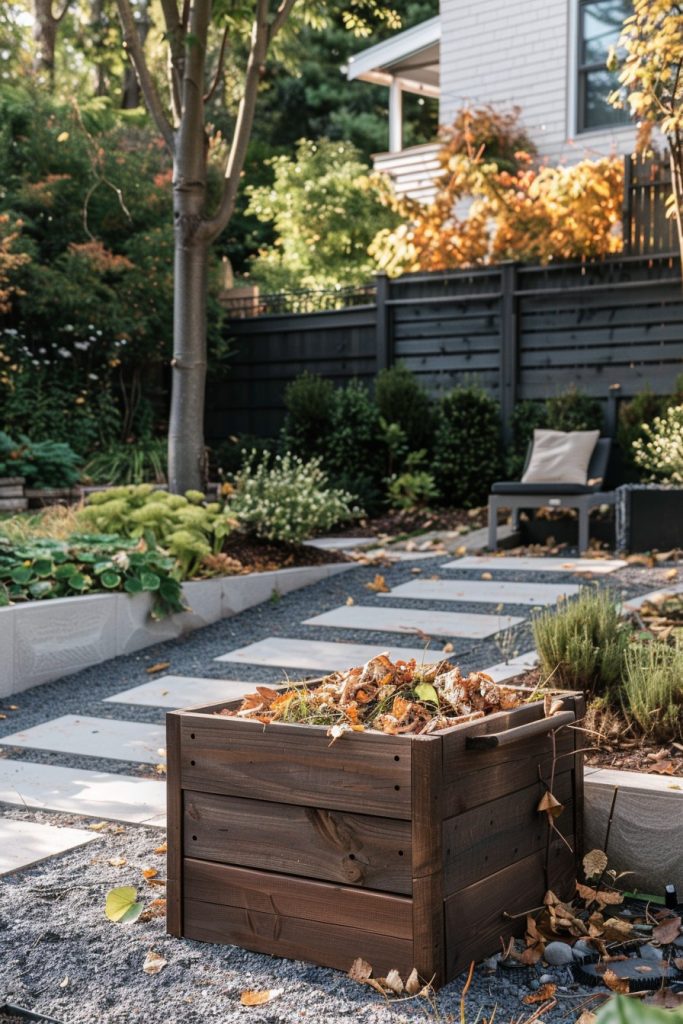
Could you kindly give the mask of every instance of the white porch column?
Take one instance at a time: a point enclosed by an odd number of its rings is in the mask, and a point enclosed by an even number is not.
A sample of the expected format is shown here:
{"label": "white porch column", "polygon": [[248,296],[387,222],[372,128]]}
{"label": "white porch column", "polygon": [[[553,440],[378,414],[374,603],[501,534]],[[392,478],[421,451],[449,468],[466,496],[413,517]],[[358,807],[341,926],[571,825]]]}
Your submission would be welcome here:
{"label": "white porch column", "polygon": [[402,139],[402,93],[400,81],[396,78],[392,78],[389,88],[389,152],[398,152],[403,148]]}

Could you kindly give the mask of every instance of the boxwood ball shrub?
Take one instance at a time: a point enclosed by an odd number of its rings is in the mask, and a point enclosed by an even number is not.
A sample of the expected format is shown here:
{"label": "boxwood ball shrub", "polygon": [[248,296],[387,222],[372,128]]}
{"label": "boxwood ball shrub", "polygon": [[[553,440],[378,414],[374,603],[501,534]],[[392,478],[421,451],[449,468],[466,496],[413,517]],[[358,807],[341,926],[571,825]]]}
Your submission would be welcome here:
{"label": "boxwood ball shrub", "polygon": [[423,448],[431,448],[434,434],[434,404],[426,390],[422,387],[414,374],[402,362],[392,367],[381,370],[377,376],[375,384],[375,401],[381,415],[388,423],[397,423],[403,431],[409,451],[417,451]]}
{"label": "boxwood ball shrub", "polygon": [[306,372],[287,384],[284,394],[284,402],[287,413],[283,430],[283,444],[285,449],[306,459],[324,454],[331,434],[336,396],[336,390],[332,382],[320,376]]}
{"label": "boxwood ball shrub", "polygon": [[290,452],[272,457],[252,452],[247,457],[242,469],[235,479],[235,488],[228,505],[229,514],[238,521],[242,530],[265,540],[294,544],[298,544],[308,537],[359,516],[362,511],[353,505],[353,496],[349,493],[329,486],[326,473],[322,470],[319,458],[306,462]]}
{"label": "boxwood ball shrub", "polygon": [[443,397],[439,405],[435,437],[433,467],[436,484],[446,504],[466,508],[482,505],[487,499],[491,483],[500,477],[502,466],[502,449],[500,431],[500,416],[498,403],[480,387],[472,385],[455,388]]}

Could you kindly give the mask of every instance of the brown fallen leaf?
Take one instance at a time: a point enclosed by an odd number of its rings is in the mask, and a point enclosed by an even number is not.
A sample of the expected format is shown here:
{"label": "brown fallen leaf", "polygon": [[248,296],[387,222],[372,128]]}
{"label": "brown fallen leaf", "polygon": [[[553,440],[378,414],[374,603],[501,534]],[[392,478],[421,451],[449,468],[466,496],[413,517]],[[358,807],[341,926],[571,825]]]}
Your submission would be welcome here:
{"label": "brown fallen leaf", "polygon": [[413,968],[405,983],[405,991],[410,995],[416,995],[422,988],[416,968]]}
{"label": "brown fallen leaf", "polygon": [[592,887],[576,882],[577,893],[583,901],[592,902],[596,902],[602,906],[613,905],[617,905],[623,903],[624,897],[622,893],[603,890],[597,890]]}
{"label": "brown fallen leaf", "polygon": [[674,992],[668,988],[658,989],[654,995],[646,999],[645,1002],[648,1005],[654,1005],[666,1009],[680,1009],[683,1005],[683,994]]}
{"label": "brown fallen leaf", "polygon": [[240,1003],[245,1006],[258,1006],[269,1002],[281,994],[282,989],[274,989],[261,991],[253,990],[244,990],[240,996]]}
{"label": "brown fallen leaf", "polygon": [[388,973],[385,978],[378,979],[379,984],[383,985],[395,994],[400,996],[404,990],[404,985],[399,973],[396,969],[392,969]]}
{"label": "brown fallen leaf", "polygon": [[673,776],[676,772],[676,768],[672,761],[662,760],[652,764],[647,769],[647,773],[654,773]]}
{"label": "brown fallen leaf", "polygon": [[159,855],[166,854],[168,849],[166,840],[162,844],[154,849],[154,853]]}
{"label": "brown fallen leaf", "polygon": [[604,924],[603,938],[607,942],[622,942],[633,937],[633,926],[630,922],[614,918],[609,918]]}
{"label": "brown fallen leaf", "polygon": [[540,801],[537,807],[537,812],[544,812],[555,818],[559,817],[563,813],[564,807],[551,792],[546,791]]}
{"label": "brown fallen leaf", "polygon": [[345,602],[347,606],[353,606],[355,603],[354,599],[352,596],[348,596]]}
{"label": "brown fallen leaf", "polygon": [[583,859],[583,866],[586,877],[589,879],[600,875],[605,871],[608,861],[606,854],[601,850],[595,849],[586,853]]}
{"label": "brown fallen leaf", "polygon": [[158,874],[158,870],[154,868],[146,868],[142,870],[143,877],[148,880],[155,878]]}
{"label": "brown fallen leaf", "polygon": [[158,662],[146,668],[146,674],[154,674],[169,668],[170,666],[170,662]]}
{"label": "brown fallen leaf", "polygon": [[676,568],[672,568],[665,573],[665,580],[676,580],[678,575],[678,571]]}
{"label": "brown fallen leaf", "polygon": [[376,574],[374,580],[366,584],[365,583],[366,588],[377,593],[388,593],[390,589],[386,583],[384,576],[380,574]]}
{"label": "brown fallen leaf", "polygon": [[605,984],[610,990],[620,994],[629,994],[629,981],[625,978],[620,978],[613,970],[606,970],[603,976],[603,980]]}
{"label": "brown fallen leaf", "polygon": [[168,962],[164,957],[152,950],[149,950],[146,955],[142,970],[146,973],[151,975],[158,974],[166,966]]}
{"label": "brown fallen leaf", "polygon": [[141,914],[139,919],[141,922],[145,922],[166,916],[167,901],[166,898],[157,898],[150,903]]}
{"label": "brown fallen leaf", "polygon": [[453,643],[447,642],[442,649],[442,653],[448,654],[454,652],[454,647]]}
{"label": "brown fallen leaf", "polygon": [[678,957],[673,959],[674,964],[678,970],[683,972],[683,957]]}
{"label": "brown fallen leaf", "polygon": [[357,982],[365,982],[372,974],[372,966],[360,957],[358,957],[352,964],[349,970],[348,975],[349,978]]}
{"label": "brown fallen leaf", "polygon": [[575,1023],[576,1024],[594,1024],[598,1016],[593,1012],[588,1010],[584,1010],[579,1017]]}
{"label": "brown fallen leaf", "polygon": [[659,944],[664,945],[671,943],[678,937],[681,929],[681,916],[673,915],[670,917],[666,918],[653,928],[652,937],[653,941]]}
{"label": "brown fallen leaf", "polygon": [[108,863],[113,867],[121,867],[127,865],[127,859],[122,856],[116,856],[109,859]]}
{"label": "brown fallen leaf", "polygon": [[107,826],[107,821],[99,821],[101,822],[96,822],[89,825],[86,827],[90,830],[98,832],[104,830]]}
{"label": "brown fallen leaf", "polygon": [[555,983],[545,983],[539,987],[539,989],[523,997],[523,1003],[529,1005],[546,1002],[554,997],[557,987]]}
{"label": "brown fallen leaf", "polygon": [[160,763],[154,766],[154,770],[156,774],[161,775],[167,775],[167,765]]}
{"label": "brown fallen leaf", "polygon": [[492,580],[493,578],[492,573],[488,572],[483,572],[481,575],[481,579],[484,580]]}

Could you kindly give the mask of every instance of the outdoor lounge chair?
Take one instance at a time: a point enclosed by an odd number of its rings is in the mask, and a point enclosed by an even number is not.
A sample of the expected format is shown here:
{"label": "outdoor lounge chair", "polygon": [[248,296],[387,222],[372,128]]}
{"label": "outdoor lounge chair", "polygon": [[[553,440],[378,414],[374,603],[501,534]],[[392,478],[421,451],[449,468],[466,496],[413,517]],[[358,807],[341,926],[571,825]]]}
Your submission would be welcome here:
{"label": "outdoor lounge chair", "polygon": [[[580,552],[587,550],[589,543],[590,513],[593,508],[604,504],[613,505],[615,500],[615,492],[603,490],[612,448],[612,440],[608,438],[598,438],[589,461],[586,484],[562,483],[523,483],[519,481],[502,481],[493,484],[488,502],[488,547],[492,550],[497,549],[497,512],[500,507],[511,508],[514,526],[518,526],[520,509],[535,508],[545,507],[578,509],[579,531],[578,544]],[[531,442],[527,450],[524,473],[530,461],[533,446]]]}

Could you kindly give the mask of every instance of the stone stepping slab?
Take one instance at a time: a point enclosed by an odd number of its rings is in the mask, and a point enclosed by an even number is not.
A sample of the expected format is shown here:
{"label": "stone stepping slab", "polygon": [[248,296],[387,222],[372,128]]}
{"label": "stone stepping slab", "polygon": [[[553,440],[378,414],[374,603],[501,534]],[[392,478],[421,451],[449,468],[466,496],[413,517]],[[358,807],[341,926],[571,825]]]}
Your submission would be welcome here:
{"label": "stone stepping slab", "polygon": [[305,541],[306,545],[323,550],[348,550],[358,548],[365,548],[377,543],[375,538],[371,536],[353,537],[344,536],[342,537],[325,537],[315,538]]}
{"label": "stone stepping slab", "polygon": [[670,587],[666,587],[627,599],[624,603],[624,609],[637,609],[646,601],[653,601],[665,596],[672,596],[678,594],[683,593],[683,583],[681,584],[675,584]]}
{"label": "stone stepping slab", "polygon": [[513,605],[536,606],[554,604],[560,599],[578,594],[581,588],[578,584],[523,583],[511,582],[468,580],[414,580],[393,588],[389,594],[381,594],[381,598],[400,598],[437,601],[450,601],[495,604],[503,603]]}
{"label": "stone stepping slab", "polygon": [[4,737],[0,741],[2,745],[121,760],[156,764],[163,760],[166,740],[164,727],[141,723],[85,716],[66,715]]}
{"label": "stone stepping slab", "polygon": [[18,871],[46,859],[93,841],[97,838],[96,834],[84,830],[29,821],[0,818],[0,875]]}
{"label": "stone stepping slab", "polygon": [[[242,648],[236,649],[218,657],[215,661],[330,672],[361,665],[386,649],[376,644],[370,645],[284,638],[271,636]],[[444,658],[440,651],[395,646],[388,649],[389,656],[392,660],[399,659],[407,660],[415,658],[418,664],[429,664]]]}
{"label": "stone stepping slab", "polygon": [[538,661],[537,651],[533,650],[511,659],[507,662],[497,664],[481,670],[493,678],[494,682],[499,683],[507,682],[528,669],[537,667]]}
{"label": "stone stepping slab", "polygon": [[472,569],[510,571],[570,572],[588,572],[595,575],[608,574],[625,567],[628,563],[618,559],[609,560],[580,558],[574,559],[565,559],[557,557],[532,557],[528,556],[488,557],[466,556],[444,564],[441,569]]}
{"label": "stone stepping slab", "polygon": [[325,626],[348,629],[383,632],[415,633],[418,629],[429,635],[483,639],[524,621],[523,618],[470,613],[462,613],[354,605],[338,607],[330,611],[305,620],[303,624]]}
{"label": "stone stepping slab", "polygon": [[105,702],[140,705],[172,709],[183,708],[204,703],[239,699],[252,692],[257,684],[253,682],[167,675],[120,692],[105,698]]}
{"label": "stone stepping slab", "polygon": [[69,768],[0,758],[0,802],[130,823],[165,826],[166,787],[164,782],[111,773]]}

